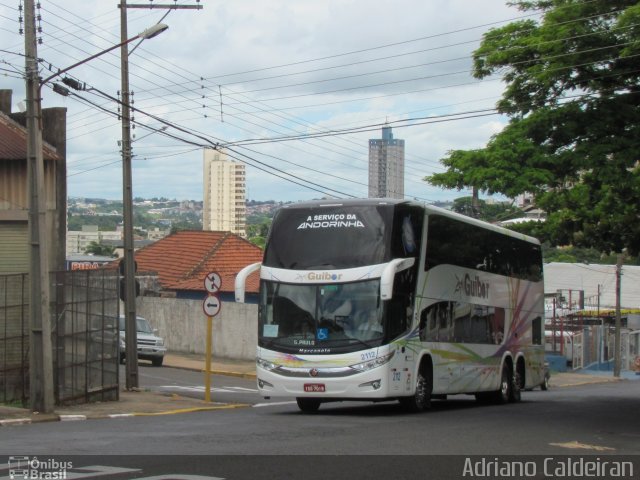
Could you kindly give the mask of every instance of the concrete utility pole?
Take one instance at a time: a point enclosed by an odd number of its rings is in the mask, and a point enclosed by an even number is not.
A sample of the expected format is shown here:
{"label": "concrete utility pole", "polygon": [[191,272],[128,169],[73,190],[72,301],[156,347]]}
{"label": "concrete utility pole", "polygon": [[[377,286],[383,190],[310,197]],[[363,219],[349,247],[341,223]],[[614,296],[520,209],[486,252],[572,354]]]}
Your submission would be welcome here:
{"label": "concrete utility pole", "polygon": [[[125,337],[126,341],[125,349],[126,363],[126,389],[131,390],[139,387],[139,378],[137,358],[137,348],[135,268],[133,228],[132,158],[131,137],[131,116],[129,82],[129,50],[127,44],[122,43],[121,54],[122,140],[123,188],[124,280]],[[119,7],[121,11],[121,42],[125,42],[127,38],[127,8],[190,9],[202,9],[202,5],[184,6],[173,4],[166,5],[150,4],[137,4],[127,5],[127,0],[121,0]]]}
{"label": "concrete utility pole", "polygon": [[621,299],[621,286],[622,266],[624,257],[624,253],[620,253],[617,258],[616,271],[616,300],[615,317],[614,364],[614,377],[620,377],[621,369],[621,305],[620,307]]}
{"label": "concrete utility pole", "polygon": [[[139,386],[137,354],[137,339],[135,293],[135,273],[133,227],[133,212],[131,134],[129,94],[128,49],[128,44],[121,44],[121,87],[122,109],[122,151],[123,173],[123,218],[124,250],[124,294],[126,349],[126,389],[130,390]],[[120,6],[121,10],[121,41],[125,41],[128,37],[127,28],[127,11],[126,0],[123,0]]]}
{"label": "concrete utility pole", "polygon": [[30,391],[29,396],[31,410],[46,413],[52,412],[54,407],[53,371],[51,331],[49,270],[48,254],[46,244],[46,193],[44,185],[44,168],[42,130],[42,119],[38,65],[34,0],[25,0],[25,41],[27,116],[27,167],[29,206],[28,222],[30,254],[29,281],[30,285],[29,309],[30,329]]}

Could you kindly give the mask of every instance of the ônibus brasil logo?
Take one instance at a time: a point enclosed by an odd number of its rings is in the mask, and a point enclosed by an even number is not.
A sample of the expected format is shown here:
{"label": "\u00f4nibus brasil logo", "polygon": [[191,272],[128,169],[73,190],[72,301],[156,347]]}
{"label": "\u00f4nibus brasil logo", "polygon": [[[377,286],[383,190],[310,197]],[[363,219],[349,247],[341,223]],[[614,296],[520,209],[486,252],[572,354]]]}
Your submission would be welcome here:
{"label": "\u00f4nibus brasil logo", "polygon": [[9,476],[10,480],[63,480],[67,479],[67,470],[73,468],[72,462],[66,461],[60,461],[50,458],[44,459],[36,457],[31,458],[27,456],[11,456],[8,458]]}

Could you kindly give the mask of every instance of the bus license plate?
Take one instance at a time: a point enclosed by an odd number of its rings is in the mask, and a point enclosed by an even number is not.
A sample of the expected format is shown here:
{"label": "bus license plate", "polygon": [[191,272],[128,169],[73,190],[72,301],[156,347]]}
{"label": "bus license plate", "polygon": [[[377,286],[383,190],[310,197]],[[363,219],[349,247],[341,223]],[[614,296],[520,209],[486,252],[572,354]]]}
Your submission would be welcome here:
{"label": "bus license plate", "polygon": [[323,384],[304,384],[304,391],[310,393],[325,392],[325,385]]}

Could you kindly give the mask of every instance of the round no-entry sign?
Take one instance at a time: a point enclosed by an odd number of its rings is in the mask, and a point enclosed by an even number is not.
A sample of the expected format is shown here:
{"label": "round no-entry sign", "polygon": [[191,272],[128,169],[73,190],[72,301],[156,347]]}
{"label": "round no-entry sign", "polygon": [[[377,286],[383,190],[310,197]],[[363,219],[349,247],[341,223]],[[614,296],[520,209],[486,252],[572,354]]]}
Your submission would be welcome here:
{"label": "round no-entry sign", "polygon": [[215,272],[211,272],[206,275],[204,282],[204,286],[207,292],[214,294],[220,290],[221,286],[221,278],[219,274]]}
{"label": "round no-entry sign", "polygon": [[208,295],[203,302],[203,310],[205,314],[210,317],[214,317],[220,312],[221,306],[221,300],[215,295]]}

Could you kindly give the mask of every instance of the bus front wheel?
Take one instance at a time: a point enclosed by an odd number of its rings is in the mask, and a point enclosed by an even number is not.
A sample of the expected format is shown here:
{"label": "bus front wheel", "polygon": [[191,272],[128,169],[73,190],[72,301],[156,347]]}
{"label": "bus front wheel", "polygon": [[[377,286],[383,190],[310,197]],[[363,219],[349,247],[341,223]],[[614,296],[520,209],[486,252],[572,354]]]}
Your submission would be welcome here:
{"label": "bus front wheel", "polygon": [[407,397],[401,397],[399,401],[401,405],[406,411],[414,413],[421,412],[430,408],[431,404],[431,395],[433,387],[432,374],[431,369],[427,368],[418,372],[416,380],[416,386],[414,395]]}
{"label": "bus front wheel", "polygon": [[301,411],[305,413],[316,413],[319,409],[321,403],[319,400],[308,398],[302,398],[298,397],[296,400],[298,406]]}

